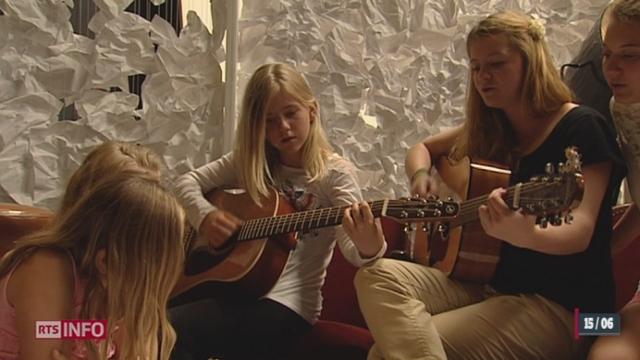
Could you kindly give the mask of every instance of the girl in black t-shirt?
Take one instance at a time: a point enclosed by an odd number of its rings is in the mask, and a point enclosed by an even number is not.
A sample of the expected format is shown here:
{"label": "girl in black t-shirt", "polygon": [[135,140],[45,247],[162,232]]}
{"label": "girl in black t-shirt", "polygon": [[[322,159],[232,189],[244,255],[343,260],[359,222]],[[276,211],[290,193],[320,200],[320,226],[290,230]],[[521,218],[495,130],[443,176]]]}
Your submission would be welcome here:
{"label": "girl in black t-shirt", "polygon": [[486,234],[502,240],[500,256],[490,284],[474,284],[456,280],[435,269],[415,264],[383,259],[357,273],[356,284],[360,305],[376,342],[370,353],[370,358],[437,359],[449,358],[480,359],[572,359],[578,351],[573,332],[575,307],[588,312],[607,312],[613,310],[613,287],[609,246],[611,235],[611,200],[620,183],[624,170],[613,131],[596,111],[573,104],[571,92],[563,82],[551,59],[544,37],[544,27],[532,17],[512,12],[499,12],[484,19],[473,28],[467,38],[471,80],[467,98],[466,121],[458,127],[430,136],[410,149],[406,159],[406,170],[411,179],[412,193],[424,196],[433,192],[436,184],[429,169],[444,157],[456,162],[466,158],[491,160],[512,166],[511,184],[526,181],[533,175],[544,173],[546,164],[564,161],[566,148],[575,147],[581,155],[584,194],[581,202],[573,211],[573,223],[543,228],[537,225],[535,217],[510,208],[505,201],[505,189],[499,188],[491,191],[486,202],[478,207],[478,217]]}

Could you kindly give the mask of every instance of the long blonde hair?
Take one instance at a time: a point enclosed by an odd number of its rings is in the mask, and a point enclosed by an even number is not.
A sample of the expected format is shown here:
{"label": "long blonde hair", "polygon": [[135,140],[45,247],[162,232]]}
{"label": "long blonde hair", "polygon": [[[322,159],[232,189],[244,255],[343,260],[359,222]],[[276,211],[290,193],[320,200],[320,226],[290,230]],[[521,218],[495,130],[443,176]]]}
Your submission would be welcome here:
{"label": "long blonde hair", "polygon": [[[181,271],[185,255],[181,241],[184,229],[184,213],[177,201],[160,183],[159,179],[144,172],[124,170],[97,184],[67,210],[58,217],[51,228],[18,241],[15,248],[4,256],[0,262],[0,277],[4,275],[39,249],[55,249],[70,253],[76,265],[78,276],[87,283],[79,316],[84,319],[106,319],[109,327],[109,341],[103,343],[99,348],[92,342],[85,343],[93,359],[107,359],[107,345],[113,340],[114,324],[119,324],[119,330],[127,334],[126,340],[119,345],[118,352],[121,359],[157,359],[168,360],[176,335],[167,318],[166,308],[171,291]],[[106,252],[106,284],[96,264],[96,257],[101,249]]]}
{"label": "long blonde hair", "polygon": [[137,169],[141,171],[147,171],[160,177],[165,170],[164,164],[158,155],[147,147],[128,143],[113,141],[107,141],[93,149],[86,157],[81,165],[73,174],[69,180],[60,207],[59,212],[64,212],[69,208],[89,189],[98,182],[103,180],[107,176],[125,169]]}
{"label": "long blonde hair", "polygon": [[303,146],[303,163],[306,171],[313,180],[325,172],[326,160],[332,151],[322,127],[318,106],[317,102],[309,85],[302,75],[292,67],[285,64],[275,63],[262,65],[254,72],[245,89],[235,141],[233,156],[237,165],[237,171],[240,183],[247,191],[255,202],[260,203],[260,197],[269,195],[269,186],[273,184],[278,176],[278,168],[280,164],[278,151],[266,142],[266,113],[269,102],[279,93],[288,94],[303,105],[316,109],[314,121],[311,123],[309,135]]}
{"label": "long blonde hair", "polygon": [[[527,114],[532,117],[545,116],[555,112],[564,104],[573,100],[573,94],[567,85],[563,82],[550,54],[544,36],[544,28],[538,21],[526,15],[510,11],[502,11],[489,16],[472,28],[467,38],[467,53],[471,43],[479,38],[497,35],[505,35],[513,47],[523,55],[525,76],[523,80],[521,97]],[[509,162],[515,145],[513,131],[502,110],[489,108],[483,100],[470,79],[467,93],[466,118],[462,134],[458,139],[452,151],[451,157],[458,160],[465,156],[471,155],[494,161]]]}

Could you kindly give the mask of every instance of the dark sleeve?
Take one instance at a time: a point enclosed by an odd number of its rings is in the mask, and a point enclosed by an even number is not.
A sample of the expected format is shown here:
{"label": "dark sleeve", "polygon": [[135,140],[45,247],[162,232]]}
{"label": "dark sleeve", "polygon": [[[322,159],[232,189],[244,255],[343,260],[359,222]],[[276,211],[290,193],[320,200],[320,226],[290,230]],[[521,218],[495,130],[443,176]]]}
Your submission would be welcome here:
{"label": "dark sleeve", "polygon": [[571,119],[569,129],[567,133],[569,144],[577,147],[581,157],[581,162],[583,166],[605,162],[611,162],[612,166],[611,176],[609,182],[610,204],[616,204],[619,192],[619,186],[627,171],[625,162],[617,142],[615,129],[612,123],[606,119],[596,111],[584,106],[576,112],[574,119]]}
{"label": "dark sleeve", "polygon": [[582,105],[572,116],[569,122],[569,128],[567,132],[568,139],[568,143],[577,147],[580,154],[583,166],[604,162],[612,162],[617,171],[625,169],[624,161],[617,143],[615,130],[612,123],[608,121],[596,111]]}

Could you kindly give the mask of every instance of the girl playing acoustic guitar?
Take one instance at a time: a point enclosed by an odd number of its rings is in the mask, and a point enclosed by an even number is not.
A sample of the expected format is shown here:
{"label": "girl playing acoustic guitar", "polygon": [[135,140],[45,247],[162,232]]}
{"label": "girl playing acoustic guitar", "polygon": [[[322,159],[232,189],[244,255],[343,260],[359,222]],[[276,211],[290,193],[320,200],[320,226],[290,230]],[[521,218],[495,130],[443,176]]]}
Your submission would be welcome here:
{"label": "girl playing acoustic guitar", "polygon": [[[629,170],[627,181],[633,202],[614,229],[612,250],[614,254],[624,251],[629,244],[640,236],[640,213],[638,209],[640,202],[640,139],[639,135],[640,123],[640,40],[637,35],[640,30],[640,0],[616,0],[609,5],[605,11],[602,23],[603,47],[603,72],[612,91],[611,108],[612,117],[620,135],[623,152]],[[599,338],[592,348],[589,360],[614,359],[640,359],[640,282],[638,290],[628,304],[621,309],[621,336],[609,336]]]}
{"label": "girl playing acoustic guitar", "polygon": [[429,169],[444,156],[458,162],[467,156],[511,165],[510,183],[527,182],[533,175],[544,174],[546,163],[557,164],[564,161],[565,148],[576,147],[581,155],[584,184],[584,194],[580,205],[573,210],[573,223],[544,228],[537,226],[535,217],[510,208],[503,199],[506,190],[499,188],[491,191],[485,204],[479,207],[479,218],[486,233],[503,241],[496,270],[489,284],[473,284],[450,278],[438,269],[384,258],[360,270],[356,276],[356,289],[363,313],[376,342],[370,353],[369,359],[572,359],[577,352],[573,331],[573,312],[575,308],[588,312],[609,312],[613,310],[613,286],[610,252],[612,195],[619,186],[624,169],[613,131],[606,126],[602,117],[593,110],[572,103],[572,94],[562,81],[553,63],[546,44],[542,25],[531,17],[512,12],[499,12],[486,18],[473,27],[467,38],[471,82],[467,95],[466,120],[463,125],[429,137],[409,150],[406,160],[406,170],[411,179],[412,191],[423,196],[434,191]]}
{"label": "girl playing acoustic guitar", "polygon": [[303,234],[286,262],[282,273],[272,289],[258,299],[238,299],[228,300],[223,297],[208,298],[173,308],[170,314],[178,335],[174,359],[201,359],[218,356],[227,359],[261,359],[282,358],[287,346],[294,344],[296,339],[309,330],[320,314],[322,300],[320,292],[335,243],[352,264],[359,266],[381,256],[386,247],[379,222],[374,220],[369,205],[364,202],[351,164],[331,150],[322,128],[319,106],[303,76],[290,66],[283,64],[266,64],[257,69],[246,86],[233,152],[182,176],[178,181],[176,192],[186,210],[188,219],[202,238],[208,239],[211,249],[221,249],[228,245],[228,239],[242,225],[240,219],[229,211],[214,206],[202,195],[224,186],[240,186],[250,195],[245,206],[248,212],[270,196],[272,188],[276,188],[296,210],[352,205],[344,211],[343,228],[327,228]]}

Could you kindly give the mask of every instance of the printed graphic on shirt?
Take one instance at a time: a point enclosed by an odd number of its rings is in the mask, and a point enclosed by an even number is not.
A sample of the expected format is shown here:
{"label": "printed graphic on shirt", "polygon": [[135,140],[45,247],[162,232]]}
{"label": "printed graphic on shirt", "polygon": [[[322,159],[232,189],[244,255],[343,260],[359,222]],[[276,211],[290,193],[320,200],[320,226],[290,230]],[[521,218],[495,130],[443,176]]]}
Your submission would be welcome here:
{"label": "printed graphic on shirt", "polygon": [[[294,185],[289,180],[285,180],[281,186],[281,193],[283,195],[296,211],[302,211],[311,210],[319,208],[318,199],[314,194],[306,191],[306,188]],[[309,233],[315,236],[319,234],[317,230],[312,230],[302,234],[307,234]]]}

